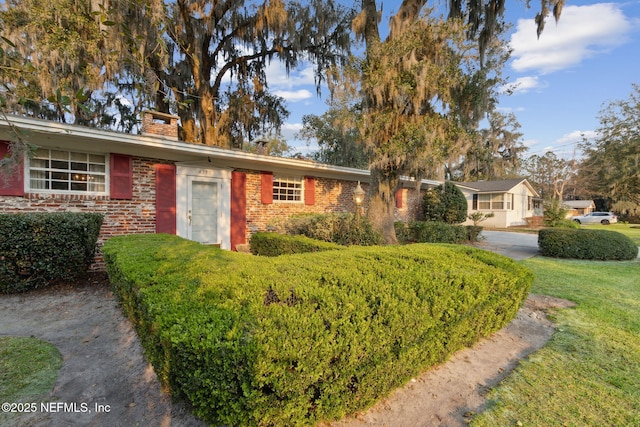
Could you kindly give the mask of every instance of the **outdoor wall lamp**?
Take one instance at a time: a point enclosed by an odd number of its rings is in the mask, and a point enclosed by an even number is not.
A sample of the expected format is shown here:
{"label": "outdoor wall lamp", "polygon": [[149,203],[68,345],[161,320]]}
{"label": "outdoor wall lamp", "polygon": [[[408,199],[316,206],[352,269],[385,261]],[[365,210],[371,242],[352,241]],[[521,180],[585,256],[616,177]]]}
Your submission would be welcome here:
{"label": "outdoor wall lamp", "polygon": [[357,186],[353,192],[353,199],[354,203],[356,206],[356,217],[358,217],[359,219],[360,213],[360,207],[363,203],[364,202],[365,192],[362,188],[359,180]]}

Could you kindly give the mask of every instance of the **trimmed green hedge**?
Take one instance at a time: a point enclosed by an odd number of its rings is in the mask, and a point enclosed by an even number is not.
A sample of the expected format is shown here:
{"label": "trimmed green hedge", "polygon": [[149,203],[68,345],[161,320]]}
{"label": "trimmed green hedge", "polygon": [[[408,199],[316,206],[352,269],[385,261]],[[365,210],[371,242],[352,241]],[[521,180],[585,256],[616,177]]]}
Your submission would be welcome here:
{"label": "trimmed green hedge", "polygon": [[0,293],[20,292],[49,285],[57,281],[78,279],[85,274],[94,259],[97,240],[103,220],[102,214],[82,213],[26,213],[24,214],[0,214]]}
{"label": "trimmed green hedge", "polygon": [[127,315],[135,325],[150,360],[160,378],[176,397],[189,401],[195,414],[212,425],[273,426],[315,425],[318,421],[335,419],[366,408],[425,369],[445,360],[454,352],[505,326],[514,316],[528,293],[533,279],[532,272],[506,257],[464,246],[422,245],[375,247],[353,247],[342,250],[290,255],[269,258],[225,251],[167,235],[136,235],[111,238],[103,247],[109,277]]}
{"label": "trimmed green hedge", "polygon": [[458,244],[469,240],[469,231],[466,226],[448,224],[443,222],[427,221],[412,221],[407,224],[400,222],[395,222],[396,235],[399,242],[404,244],[409,243],[445,243]]}
{"label": "trimmed green hedge", "polygon": [[538,240],[541,255],[551,257],[596,260],[634,260],[638,255],[638,246],[628,237],[618,232],[606,230],[572,229],[559,229],[553,228],[540,230]]}
{"label": "trimmed green hedge", "polygon": [[356,217],[356,215],[348,213],[327,213],[325,214],[304,214],[290,217],[281,225],[282,231],[292,235],[304,235],[310,238],[333,243],[344,246],[350,246],[354,245],[363,246],[369,246],[382,244],[384,240],[381,234],[374,229],[370,221],[365,217]]}
{"label": "trimmed green hedge", "polygon": [[332,243],[317,240],[304,236],[295,236],[269,232],[259,232],[253,234],[250,240],[251,253],[255,255],[268,256],[277,256],[287,254],[315,252],[345,249],[345,247]]}

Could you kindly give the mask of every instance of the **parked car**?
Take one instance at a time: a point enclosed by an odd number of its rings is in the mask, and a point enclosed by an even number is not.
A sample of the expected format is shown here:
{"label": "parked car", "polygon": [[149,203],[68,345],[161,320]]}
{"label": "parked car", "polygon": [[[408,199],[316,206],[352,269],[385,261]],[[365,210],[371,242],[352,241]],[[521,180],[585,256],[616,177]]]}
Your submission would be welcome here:
{"label": "parked car", "polygon": [[618,222],[616,215],[612,212],[592,212],[587,214],[573,217],[572,220],[580,224],[600,223],[605,225]]}

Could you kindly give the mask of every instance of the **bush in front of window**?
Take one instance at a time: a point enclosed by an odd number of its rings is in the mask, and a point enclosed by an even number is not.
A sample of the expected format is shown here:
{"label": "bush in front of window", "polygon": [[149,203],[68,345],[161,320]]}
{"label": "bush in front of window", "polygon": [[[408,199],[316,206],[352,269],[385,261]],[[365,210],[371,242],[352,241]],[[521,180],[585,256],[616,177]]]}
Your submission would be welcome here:
{"label": "bush in front of window", "polygon": [[459,244],[469,240],[469,235],[468,230],[465,226],[448,224],[447,223],[430,221],[412,221],[407,224],[400,222],[395,223],[397,237],[399,242],[403,244],[414,243],[442,243]]}
{"label": "bush in front of window", "polygon": [[638,246],[628,237],[618,232],[607,230],[567,229],[552,229],[543,229],[539,231],[538,240],[541,255],[551,257],[596,260],[634,260],[638,255]]}
{"label": "bush in front of window", "polygon": [[368,407],[421,372],[447,359],[452,353],[500,329],[513,318],[528,293],[534,275],[522,265],[498,254],[457,245],[354,246],[340,250],[266,258],[217,249],[168,235],[135,235],[110,238],[102,247],[112,287],[134,325],[158,376],[174,397],[187,400],[196,415],[211,425],[276,426],[315,425],[322,421],[337,419]]}
{"label": "bush in front of window", "polygon": [[26,213],[22,214],[0,214],[0,292],[7,293],[24,291],[49,285],[61,281],[78,279],[86,273],[95,256],[96,244],[103,218],[102,214],[84,213]]}
{"label": "bush in front of window", "polygon": [[423,197],[423,218],[428,221],[444,222],[448,224],[459,224],[466,220],[468,208],[467,201],[461,190],[454,184],[449,181],[427,191]]}
{"label": "bush in front of window", "polygon": [[266,256],[278,256],[288,254],[314,252],[345,249],[345,247],[333,243],[317,240],[301,235],[294,236],[271,232],[259,232],[253,234],[250,240],[251,253],[255,255]]}
{"label": "bush in front of window", "polygon": [[294,235],[304,235],[313,239],[334,243],[344,246],[350,246],[354,245],[363,246],[379,245],[383,242],[382,235],[374,229],[370,221],[365,216],[357,217],[356,215],[348,213],[331,213],[329,214],[310,214],[294,216],[285,221],[283,228],[286,233]]}

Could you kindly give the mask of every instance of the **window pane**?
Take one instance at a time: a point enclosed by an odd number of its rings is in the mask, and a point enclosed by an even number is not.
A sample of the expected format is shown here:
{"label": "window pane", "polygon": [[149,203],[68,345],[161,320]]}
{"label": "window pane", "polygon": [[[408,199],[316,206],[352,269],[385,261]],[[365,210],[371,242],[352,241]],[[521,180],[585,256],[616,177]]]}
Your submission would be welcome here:
{"label": "window pane", "polygon": [[86,163],[72,162],[71,161],[71,165],[70,169],[73,170],[84,171],[88,170],[88,166]]}
{"label": "window pane", "polygon": [[100,172],[104,173],[105,171],[105,165],[103,164],[90,164],[88,170],[92,172]]}
{"label": "window pane", "polygon": [[302,179],[293,177],[274,177],[273,186],[273,198],[278,201],[299,202],[302,200]]}
{"label": "window pane", "polygon": [[489,194],[479,194],[478,197],[479,203],[478,201],[478,206],[480,210],[487,210],[491,209],[491,195]]}
{"label": "window pane", "polygon": [[49,161],[44,159],[40,159],[34,158],[35,159],[31,159],[31,166],[35,168],[47,168],[49,164]]}
{"label": "window pane", "polygon": [[48,149],[38,148],[35,153],[35,157],[44,158],[48,159],[49,157],[49,151]]}
{"label": "window pane", "polygon": [[[34,158],[30,159],[29,176],[30,189],[39,190],[86,192],[106,193],[106,159],[105,155],[69,152],[41,148],[37,150]],[[90,157],[94,162],[89,162]]]}
{"label": "window pane", "polygon": [[83,153],[79,153],[71,152],[70,155],[70,159],[73,161],[87,162],[87,154]]}
{"label": "window pane", "polygon": [[51,163],[51,168],[54,169],[68,169],[69,165],[69,163],[65,161],[52,160]]}
{"label": "window pane", "polygon": [[74,191],[87,191],[87,183],[85,182],[74,182],[72,183],[71,184],[71,190]]}
{"label": "window pane", "polygon": [[68,182],[64,181],[58,181],[52,180],[51,183],[51,189],[58,190],[67,190],[69,189],[68,184]]}
{"label": "window pane", "polygon": [[69,158],[69,153],[64,151],[51,150],[51,158],[57,160],[68,160]]}

